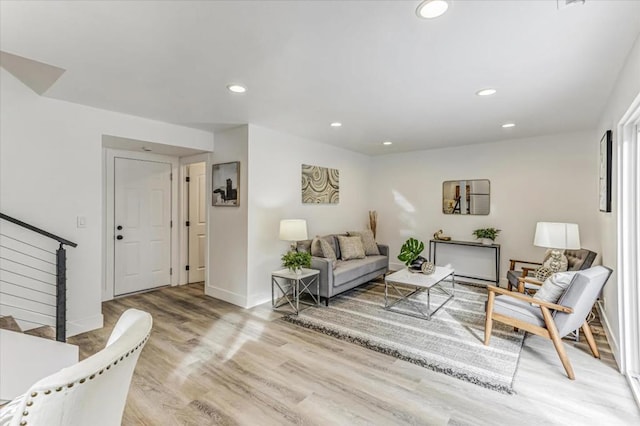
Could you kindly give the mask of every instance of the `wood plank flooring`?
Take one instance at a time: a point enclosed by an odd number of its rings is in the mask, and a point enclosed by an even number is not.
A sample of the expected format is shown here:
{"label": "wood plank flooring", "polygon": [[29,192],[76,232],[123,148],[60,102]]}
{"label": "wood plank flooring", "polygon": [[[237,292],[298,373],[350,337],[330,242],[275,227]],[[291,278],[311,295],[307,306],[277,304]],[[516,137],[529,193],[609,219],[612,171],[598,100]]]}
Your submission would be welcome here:
{"label": "wood plank flooring", "polygon": [[517,395],[505,395],[315,332],[286,323],[266,304],[247,310],[204,296],[202,284],[166,288],[103,303],[105,328],[70,338],[69,342],[79,345],[82,359],[102,349],[119,315],[131,306],[150,312],[154,320],[152,335],[140,357],[132,382],[123,421],[124,425],[500,425],[640,425],[640,414],[624,378],[615,370],[610,351],[600,328],[596,327],[596,338],[603,357],[599,360],[592,357],[586,344],[564,341],[576,374],[575,382],[567,378],[551,342],[535,336],[527,336],[514,386]]}

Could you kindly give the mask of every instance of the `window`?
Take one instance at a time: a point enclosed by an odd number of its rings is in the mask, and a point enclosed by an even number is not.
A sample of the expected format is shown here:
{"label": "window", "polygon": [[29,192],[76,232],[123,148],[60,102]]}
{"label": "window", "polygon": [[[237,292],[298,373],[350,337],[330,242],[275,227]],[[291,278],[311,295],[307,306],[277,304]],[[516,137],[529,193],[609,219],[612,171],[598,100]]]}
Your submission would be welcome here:
{"label": "window", "polygon": [[640,200],[640,146],[640,93],[620,122],[617,134],[617,163],[618,167],[617,178],[618,185],[617,194],[617,220],[618,258],[617,262],[620,308],[620,344],[621,358],[620,362],[623,372],[628,378],[636,399],[640,404],[640,291],[637,286],[640,276],[640,213],[636,210]]}

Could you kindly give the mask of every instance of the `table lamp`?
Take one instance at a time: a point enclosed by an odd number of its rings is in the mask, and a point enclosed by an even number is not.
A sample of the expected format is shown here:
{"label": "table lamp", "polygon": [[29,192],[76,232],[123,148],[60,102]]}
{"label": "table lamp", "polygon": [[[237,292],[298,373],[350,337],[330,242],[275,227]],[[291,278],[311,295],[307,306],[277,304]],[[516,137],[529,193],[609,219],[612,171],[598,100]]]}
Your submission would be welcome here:
{"label": "table lamp", "polygon": [[306,220],[300,219],[289,219],[285,220],[281,220],[280,222],[279,239],[282,240],[291,242],[291,250],[295,250],[296,248],[297,241],[305,240],[308,238],[307,233],[307,225]]}
{"label": "table lamp", "polygon": [[577,224],[569,223],[537,222],[534,240],[534,245],[540,247],[552,249],[549,268],[552,273],[558,272],[561,266],[563,250],[568,249],[580,249],[579,228]]}

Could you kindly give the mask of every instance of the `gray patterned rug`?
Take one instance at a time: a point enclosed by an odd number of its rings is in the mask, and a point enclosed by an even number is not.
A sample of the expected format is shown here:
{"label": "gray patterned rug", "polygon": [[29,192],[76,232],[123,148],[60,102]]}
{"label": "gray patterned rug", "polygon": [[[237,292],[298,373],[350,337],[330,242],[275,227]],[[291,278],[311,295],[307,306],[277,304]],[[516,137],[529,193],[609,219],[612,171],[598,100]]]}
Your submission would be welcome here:
{"label": "gray patterned rug", "polygon": [[[434,315],[430,321],[384,310],[384,284],[370,283],[331,299],[329,307],[322,306],[305,308],[298,316],[293,314],[283,317],[286,321],[348,341],[496,391],[510,394],[514,392],[512,387],[524,339],[524,332],[514,332],[513,328],[495,321],[490,346],[483,346],[484,332],[486,288],[456,284],[455,297]],[[432,290],[431,298],[432,306],[436,305],[444,298]],[[426,303],[426,293],[421,293],[417,299]],[[401,303],[394,308],[409,309]]]}

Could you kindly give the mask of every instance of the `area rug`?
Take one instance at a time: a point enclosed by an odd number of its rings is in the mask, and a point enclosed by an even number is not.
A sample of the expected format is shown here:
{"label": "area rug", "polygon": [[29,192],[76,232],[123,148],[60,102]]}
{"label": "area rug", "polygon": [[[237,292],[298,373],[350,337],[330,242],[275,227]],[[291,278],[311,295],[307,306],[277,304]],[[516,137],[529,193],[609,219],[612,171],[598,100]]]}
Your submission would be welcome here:
{"label": "area rug", "polygon": [[[513,383],[524,339],[524,333],[503,324],[494,322],[492,337],[489,347],[483,344],[484,337],[485,303],[487,299],[486,288],[456,284],[455,297],[428,320],[413,317],[384,310],[384,283],[369,283],[331,299],[330,306],[315,306],[304,309],[297,315],[293,314],[283,317],[286,321],[348,341],[490,389],[509,394],[513,393]],[[432,290],[431,295],[432,306],[439,304],[445,297]],[[396,305],[395,309],[411,311],[404,301]],[[427,294],[423,292],[415,299],[426,305]]]}

